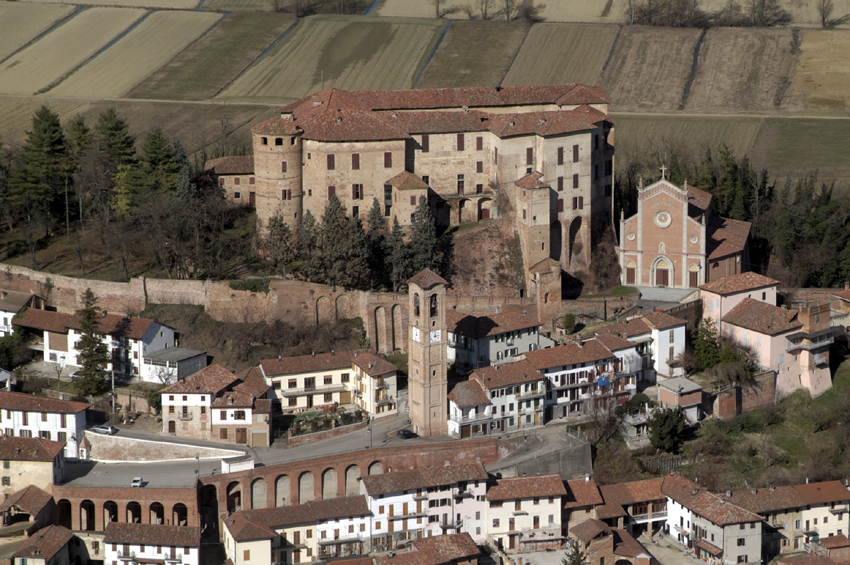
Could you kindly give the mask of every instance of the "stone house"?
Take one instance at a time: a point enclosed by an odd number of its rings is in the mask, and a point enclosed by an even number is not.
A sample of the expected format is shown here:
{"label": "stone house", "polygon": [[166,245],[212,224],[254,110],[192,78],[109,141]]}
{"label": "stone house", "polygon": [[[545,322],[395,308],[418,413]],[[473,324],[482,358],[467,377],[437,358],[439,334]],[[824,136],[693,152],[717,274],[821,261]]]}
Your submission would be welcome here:
{"label": "stone house", "polygon": [[124,562],[145,563],[175,563],[183,565],[198,565],[200,561],[201,529],[196,527],[115,522],[108,522],[104,532],[104,543],[105,563],[120,563]]}
{"label": "stone house", "polygon": [[0,431],[7,437],[33,437],[60,442],[65,445],[64,454],[66,459],[86,458],[80,451],[86,427],[86,414],[89,407],[88,403],[36,396],[15,392],[0,391]]}
{"label": "stone house", "polygon": [[703,318],[707,318],[712,320],[716,329],[720,328],[722,318],[746,298],[772,305],[777,305],[777,289],[778,281],[753,272],[745,272],[740,274],[724,277],[700,286],[700,299],[703,304]]}
{"label": "stone house", "polygon": [[748,270],[748,246],[750,223],[714,216],[711,212],[711,194],[685,184],[680,188],[663,178],[647,187],[638,187],[638,212],[629,218],[620,217],[620,239],[617,249],[621,271],[621,280],[625,285],[675,288],[680,289],[696,288],[703,284],[725,276],[737,274]]}
{"label": "stone house", "polygon": [[7,526],[23,522],[27,523],[26,532],[30,534],[44,527],[48,526],[54,521],[56,513],[56,505],[51,494],[33,485],[29,485],[5,499],[0,505],[0,512],[3,516],[2,526]]}
{"label": "stone house", "polygon": [[[425,538],[413,540],[406,551],[388,553],[376,556],[374,560],[376,565],[477,565],[481,551],[468,533],[459,533]],[[367,559],[366,562],[352,563],[338,563],[338,565],[370,565],[371,561]]]}
{"label": "stone house", "polygon": [[33,294],[0,289],[0,337],[14,334],[14,326],[13,319],[22,309],[27,308],[42,309],[44,306],[44,300]]}
{"label": "stone house", "polygon": [[69,561],[69,550],[68,545],[75,535],[65,527],[56,525],[50,525],[36,532],[27,538],[13,553],[13,565],[67,565]]}
{"label": "stone house", "polygon": [[254,156],[246,156],[229,156],[212,159],[206,162],[205,171],[216,178],[226,200],[232,204],[244,206],[256,206],[256,183],[254,173]]}
{"label": "stone house", "polygon": [[2,470],[0,470],[0,482],[2,482],[2,494],[10,496],[28,486],[32,485],[48,492],[52,492],[54,483],[61,483],[64,479],[65,467],[64,442],[54,441],[33,437],[7,437],[0,437],[0,461],[2,461]]}
{"label": "stone house", "polygon": [[[100,320],[98,329],[102,336],[102,341],[109,349],[109,360],[107,370],[129,377],[137,377],[154,382],[160,382],[152,372],[143,370],[143,360],[147,354],[157,352],[175,345],[175,331],[150,319],[111,314],[104,312]],[[77,315],[28,308],[14,320],[14,324],[43,333],[43,362],[58,364],[64,367],[80,367],[77,343],[83,332]]]}
{"label": "stone house", "polygon": [[455,366],[456,371],[463,372],[508,361],[520,354],[526,352],[553,346],[557,343],[539,333],[540,323],[520,313],[509,311],[479,317],[454,310],[449,309],[445,312],[448,331],[448,361]]}
{"label": "stone house", "polygon": [[280,115],[252,127],[253,170],[247,171],[248,159],[238,164],[216,159],[204,167],[223,183],[228,199],[234,200],[239,177],[240,198],[244,199],[242,180],[254,178],[256,214],[264,226],[278,213],[296,231],[305,212],[320,217],[330,196],[336,195],[349,214],[362,216],[377,198],[387,218],[409,226],[410,214],[420,196],[426,195],[439,225],[455,225],[498,216],[497,191],[514,189],[513,182],[537,170],[550,186],[546,242],[555,241],[550,256],[568,266],[574,255],[589,264],[591,234],[611,220],[611,190],[613,174],[613,127],[607,116],[608,97],[598,88],[574,84],[550,86],[518,86],[348,92],[330,88],[279,108]]}
{"label": "stone house", "polygon": [[488,534],[504,552],[517,553],[557,549],[562,547],[564,540],[561,524],[561,513],[563,498],[566,493],[562,479],[559,475],[540,475],[531,477],[500,478],[486,490]]}
{"label": "stone house", "polygon": [[571,542],[575,541],[586,556],[586,564],[591,565],[602,565],[616,563],[629,563],[633,565],[650,565],[654,560],[651,554],[646,551],[640,543],[624,530],[610,527],[600,520],[592,519],[578,525],[570,531]]}
{"label": "stone house", "polygon": [[354,375],[354,383],[352,390],[354,397],[354,403],[367,413],[379,417],[397,414],[397,376],[398,368],[374,353],[367,351],[359,354],[352,360],[352,368]]}

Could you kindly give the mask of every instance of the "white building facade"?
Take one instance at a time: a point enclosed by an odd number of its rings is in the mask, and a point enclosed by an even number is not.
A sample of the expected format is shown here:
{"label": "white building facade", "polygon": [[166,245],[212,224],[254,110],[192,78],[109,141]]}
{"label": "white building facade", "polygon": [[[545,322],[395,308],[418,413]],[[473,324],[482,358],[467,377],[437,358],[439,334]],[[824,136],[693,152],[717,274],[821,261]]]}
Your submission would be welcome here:
{"label": "white building facade", "polygon": [[70,459],[85,458],[85,453],[80,451],[86,428],[86,411],[90,405],[82,402],[68,401],[13,392],[0,391],[0,430],[5,436],[34,437],[54,441],[65,442],[64,457]]}

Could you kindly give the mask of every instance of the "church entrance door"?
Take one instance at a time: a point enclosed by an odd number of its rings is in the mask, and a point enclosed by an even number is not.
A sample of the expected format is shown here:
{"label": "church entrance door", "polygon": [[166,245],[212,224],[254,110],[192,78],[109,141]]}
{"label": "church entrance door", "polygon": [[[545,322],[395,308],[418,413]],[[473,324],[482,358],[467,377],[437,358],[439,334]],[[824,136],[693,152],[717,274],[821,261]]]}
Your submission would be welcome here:
{"label": "church entrance door", "polygon": [[656,286],[662,286],[666,287],[669,286],[669,271],[666,269],[657,268],[656,271]]}

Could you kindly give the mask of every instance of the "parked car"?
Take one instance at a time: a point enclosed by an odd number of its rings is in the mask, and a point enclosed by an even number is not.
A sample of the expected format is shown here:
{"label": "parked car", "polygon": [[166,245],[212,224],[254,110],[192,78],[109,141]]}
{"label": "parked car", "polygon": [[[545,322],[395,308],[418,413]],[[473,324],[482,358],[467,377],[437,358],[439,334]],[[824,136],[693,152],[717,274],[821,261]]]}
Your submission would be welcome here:
{"label": "parked car", "polygon": [[397,433],[397,437],[403,439],[413,438],[417,437],[417,434],[410,430],[406,429],[400,429]]}
{"label": "parked car", "polygon": [[110,435],[114,435],[118,433],[118,430],[114,426],[108,425],[100,425],[90,429],[95,433]]}
{"label": "parked car", "polygon": [[142,478],[140,477],[136,477],[132,479],[131,487],[142,487]]}

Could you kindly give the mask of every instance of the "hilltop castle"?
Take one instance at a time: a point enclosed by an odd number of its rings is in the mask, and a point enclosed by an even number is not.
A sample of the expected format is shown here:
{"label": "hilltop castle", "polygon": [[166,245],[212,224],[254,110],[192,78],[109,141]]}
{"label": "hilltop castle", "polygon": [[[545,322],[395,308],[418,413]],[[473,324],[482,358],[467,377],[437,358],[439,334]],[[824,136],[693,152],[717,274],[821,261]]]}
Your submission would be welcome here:
{"label": "hilltop castle", "polygon": [[348,92],[330,88],[278,109],[280,115],[252,127],[253,156],[220,158],[208,162],[205,169],[219,181],[229,201],[254,206],[263,227],[278,213],[296,231],[305,212],[320,218],[331,195],[336,195],[350,215],[364,217],[377,197],[388,221],[407,226],[421,196],[427,197],[438,225],[448,226],[496,217],[514,207],[527,268],[551,257],[567,268],[575,261],[586,265],[590,258],[590,234],[611,221],[613,170],[613,126],[607,117],[608,97],[601,89],[578,84],[551,86],[520,86]]}

